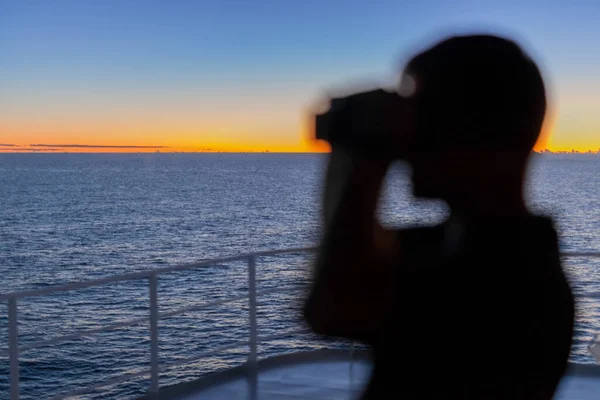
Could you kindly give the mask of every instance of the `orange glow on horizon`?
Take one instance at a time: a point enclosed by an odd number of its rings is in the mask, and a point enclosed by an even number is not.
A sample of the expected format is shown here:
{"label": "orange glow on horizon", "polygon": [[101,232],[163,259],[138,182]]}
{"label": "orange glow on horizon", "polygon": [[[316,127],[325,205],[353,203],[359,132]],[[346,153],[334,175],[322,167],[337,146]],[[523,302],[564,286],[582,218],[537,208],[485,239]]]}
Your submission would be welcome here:
{"label": "orange glow on horizon", "polygon": [[[3,121],[0,125],[0,152],[86,152],[90,153],[121,152],[192,152],[272,152],[295,153],[322,153],[330,151],[330,147],[325,141],[315,141],[311,118],[302,118],[298,127],[291,123],[287,126],[257,124],[253,125],[244,121],[243,125],[236,121],[228,126],[224,124],[219,125],[211,123],[201,129],[196,121],[158,121],[146,120],[142,123],[126,123],[122,120],[92,124],[87,121],[53,120]],[[533,150],[596,152],[600,150],[600,137],[594,133],[594,121],[579,124],[567,119],[556,119],[553,112],[549,117],[538,142]],[[42,144],[45,146],[32,146],[36,144]]]}
{"label": "orange glow on horizon", "polygon": [[[161,144],[154,145],[150,142],[133,144],[126,142],[116,142],[102,145],[81,141],[77,142],[81,147],[74,145],[62,147],[63,141],[55,141],[48,143],[44,143],[44,146],[32,146],[28,144],[12,144],[12,146],[3,146],[0,142],[0,153],[29,152],[60,153],[66,152],[73,153],[151,153],[155,152],[168,153],[206,153],[217,152],[240,153],[261,153],[265,152],[276,153],[326,153],[331,150],[328,142],[306,139],[296,144],[245,143],[225,142],[221,144],[213,142],[202,145],[186,144],[171,143],[167,145]],[[561,141],[551,137],[541,137],[533,150],[537,151],[568,152],[574,151],[583,152],[600,152],[600,143],[589,141]]]}
{"label": "orange glow on horizon", "polygon": [[[7,114],[0,120],[0,152],[46,151],[65,152],[133,152],[188,152],[329,152],[329,144],[314,139],[314,114],[317,106],[312,103],[293,102],[286,97],[276,101],[272,99],[260,106],[243,97],[233,105],[219,98],[197,107],[193,101],[182,101],[175,106],[161,103],[131,106],[123,103],[122,107],[102,103],[96,108],[83,104],[80,110],[69,107],[49,105],[32,112],[26,108],[6,108]],[[568,151],[574,150],[583,152],[600,150],[600,114],[595,113],[594,98],[577,93],[564,96],[562,107],[550,107],[542,134],[533,150]],[[34,144],[45,144],[42,148],[30,146]],[[13,144],[12,148],[1,144]],[[71,145],[65,147],[51,145]],[[80,148],[72,145],[85,145]],[[72,107],[78,103],[73,100]]]}

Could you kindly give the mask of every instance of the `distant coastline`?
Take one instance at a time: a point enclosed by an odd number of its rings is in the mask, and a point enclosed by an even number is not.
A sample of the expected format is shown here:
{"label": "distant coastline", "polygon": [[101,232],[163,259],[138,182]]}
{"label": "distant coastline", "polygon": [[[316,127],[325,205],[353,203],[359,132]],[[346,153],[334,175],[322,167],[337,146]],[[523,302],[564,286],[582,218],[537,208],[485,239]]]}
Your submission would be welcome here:
{"label": "distant coastline", "polygon": [[558,155],[568,155],[581,154],[585,154],[600,155],[600,148],[596,151],[591,150],[583,151],[576,150],[566,151],[552,151],[547,149],[545,150],[539,151],[535,151],[533,152],[537,154]]}
{"label": "distant coastline", "polygon": [[[299,149],[261,149],[239,150],[227,150],[216,148],[198,148],[191,150],[186,150],[172,146],[156,145],[158,146],[124,145],[94,145],[72,144],[34,144],[24,145],[0,143],[0,154],[5,153],[22,154],[26,153],[75,154],[319,154],[328,153],[328,149],[310,149],[305,150]],[[600,155],[600,148],[597,150],[566,150],[554,151],[547,149],[532,152],[538,155]]]}
{"label": "distant coastline", "polygon": [[125,151],[76,151],[54,150],[5,150],[0,148],[0,154],[56,154],[81,154],[100,155],[104,154],[119,155],[172,155],[176,154],[179,155],[185,154],[190,155],[194,154],[198,155],[203,154],[254,154],[277,155],[282,155],[286,154],[291,155],[312,155],[327,154],[327,152],[287,151],[142,151],[138,152],[130,151],[125,152]]}

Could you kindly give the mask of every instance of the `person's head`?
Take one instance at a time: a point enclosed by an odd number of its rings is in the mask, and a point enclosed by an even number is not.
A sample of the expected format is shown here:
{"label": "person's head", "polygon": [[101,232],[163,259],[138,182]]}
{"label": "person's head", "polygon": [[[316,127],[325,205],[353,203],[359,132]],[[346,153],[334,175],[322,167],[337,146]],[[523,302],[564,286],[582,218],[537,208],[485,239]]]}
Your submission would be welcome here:
{"label": "person's head", "polygon": [[407,160],[412,165],[415,196],[440,197],[450,202],[475,191],[490,188],[484,182],[512,187],[505,190],[512,190],[521,186],[528,157],[541,131],[546,109],[545,87],[539,69],[527,54],[513,41],[489,35],[453,36],[417,55],[406,65],[402,81],[409,80],[415,89],[410,99],[414,107],[414,137]]}

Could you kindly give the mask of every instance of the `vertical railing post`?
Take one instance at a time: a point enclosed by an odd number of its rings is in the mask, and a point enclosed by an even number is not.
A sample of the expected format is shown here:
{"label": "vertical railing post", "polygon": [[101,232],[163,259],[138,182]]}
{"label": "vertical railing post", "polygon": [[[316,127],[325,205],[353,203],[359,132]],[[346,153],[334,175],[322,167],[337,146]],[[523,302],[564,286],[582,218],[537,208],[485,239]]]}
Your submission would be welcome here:
{"label": "vertical railing post", "polygon": [[258,382],[257,359],[257,344],[258,338],[257,329],[257,301],[256,278],[256,255],[251,255],[248,259],[248,277],[249,301],[250,345],[249,343],[250,349],[247,362],[248,371],[249,400],[257,400],[258,396]]}
{"label": "vertical railing post", "polygon": [[18,323],[17,302],[17,298],[11,297],[8,301],[8,312],[9,334],[9,346],[10,368],[10,400],[19,400],[19,356]]}
{"label": "vertical railing post", "polygon": [[350,349],[350,353],[349,372],[349,376],[350,390],[354,390],[354,383],[353,379],[354,375],[353,370],[354,363],[355,347],[355,342],[351,340]]}
{"label": "vertical railing post", "polygon": [[256,255],[251,255],[248,259],[248,271],[249,281],[248,285],[249,289],[249,308],[250,338],[250,351],[248,357],[248,363],[251,368],[254,368],[257,360],[257,315],[256,282]]}
{"label": "vertical railing post", "polygon": [[154,394],[158,393],[159,387],[158,349],[158,305],[157,282],[157,277],[156,273],[152,273],[149,278],[150,310],[150,361],[151,379],[149,392]]}

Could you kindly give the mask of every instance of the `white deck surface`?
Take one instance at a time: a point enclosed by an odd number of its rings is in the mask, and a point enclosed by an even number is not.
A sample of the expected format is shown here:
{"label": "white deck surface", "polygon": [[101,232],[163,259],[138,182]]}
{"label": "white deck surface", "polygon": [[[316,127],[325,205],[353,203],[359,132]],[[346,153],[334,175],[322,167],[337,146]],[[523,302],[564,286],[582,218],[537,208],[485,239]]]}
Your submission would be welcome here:
{"label": "white deck surface", "polygon": [[[214,374],[207,379],[203,378],[189,384],[177,385],[161,393],[160,399],[195,400],[229,400],[322,399],[326,400],[353,399],[359,397],[368,379],[370,371],[370,364],[363,359],[350,363],[348,356],[335,352],[332,357],[326,357],[323,352],[302,354],[295,360],[294,355],[279,357],[261,366],[258,374],[256,391],[253,390],[253,380],[247,377],[240,368],[237,373]],[[600,399],[600,367],[575,369],[564,378],[555,400],[583,400]]]}

